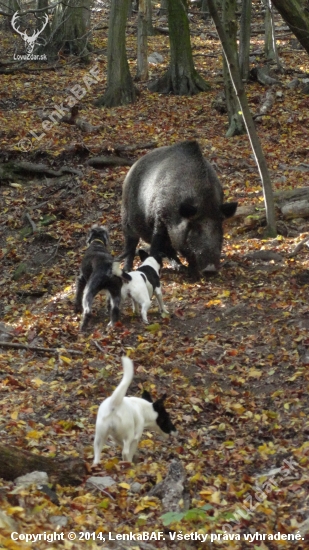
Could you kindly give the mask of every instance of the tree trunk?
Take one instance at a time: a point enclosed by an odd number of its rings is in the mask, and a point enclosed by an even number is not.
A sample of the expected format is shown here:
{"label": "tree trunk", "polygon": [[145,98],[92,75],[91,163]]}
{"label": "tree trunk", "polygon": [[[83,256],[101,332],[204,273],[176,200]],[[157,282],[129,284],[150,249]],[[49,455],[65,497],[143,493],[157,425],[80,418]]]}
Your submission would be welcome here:
{"label": "tree trunk", "polygon": [[151,36],[155,34],[155,31],[152,22],[152,1],[150,0],[146,0],[147,7],[146,11],[147,23],[147,27],[148,35]]}
{"label": "tree trunk", "polygon": [[[243,134],[245,130],[242,117],[239,111],[239,103],[235,93],[227,63],[224,57],[223,64],[224,87],[229,123],[229,127],[225,137],[231,137]],[[238,66],[237,39],[236,3],[236,0],[230,0],[228,1],[224,0],[222,6],[222,20],[228,42],[228,46],[237,62]]]}
{"label": "tree trunk", "polygon": [[209,10],[217,29],[224,53],[229,69],[232,82],[239,102],[247,132],[255,159],[259,172],[262,184],[266,212],[267,226],[267,236],[276,236],[276,226],[274,202],[271,182],[265,158],[261,146],[250,111],[242,80],[241,81],[237,57],[234,51],[229,49],[229,42],[224,28],[219,17],[216,5],[215,0],[208,0]]}
{"label": "tree trunk", "polygon": [[90,24],[91,0],[68,0],[67,2],[58,4],[55,9],[55,13],[52,24],[51,39],[51,49],[57,53],[61,50],[64,53],[77,55],[81,57],[84,62],[89,62],[89,57],[88,44]]}
{"label": "tree trunk", "polygon": [[176,95],[194,95],[202,91],[208,90],[210,86],[198,73],[194,67],[190,38],[189,24],[185,6],[184,0],[167,0],[168,10],[169,35],[170,39],[170,66],[166,73],[159,79],[148,86],[151,92],[168,93],[172,93]]}
{"label": "tree trunk", "polygon": [[208,0],[202,0],[201,5],[201,9],[202,17],[204,20],[208,20],[210,17],[208,6]]}
{"label": "tree trunk", "polygon": [[[39,55],[46,55],[47,59],[51,58],[50,53],[50,48],[46,46],[50,43],[51,31],[51,25],[49,20],[42,33],[40,35],[35,47],[35,53]],[[46,14],[49,14],[48,7],[49,7],[48,0],[37,0],[37,9],[46,9]],[[51,57],[54,57],[56,52],[54,51]],[[42,11],[41,14],[45,14]]]}
{"label": "tree trunk", "polygon": [[266,59],[269,59],[276,62],[278,69],[281,70],[282,66],[279,59],[276,43],[275,31],[273,13],[273,9],[272,5],[271,0],[264,0],[265,10],[265,17],[264,21],[265,29],[265,39],[264,50]]}
{"label": "tree trunk", "polygon": [[84,462],[80,459],[73,458],[71,459],[64,459],[60,457],[52,458],[33,454],[27,451],[18,448],[0,444],[0,478],[12,481],[18,477],[34,471],[43,471],[47,473],[52,482],[56,482],[64,486],[69,485],[77,485],[81,484],[87,472]]}
{"label": "tree trunk", "polygon": [[289,27],[291,31],[297,38],[304,48],[309,54],[309,13],[307,0],[272,0],[272,3],[280,14]]}
{"label": "tree trunk", "polygon": [[251,10],[252,0],[243,0],[242,4],[242,8],[240,22],[240,29],[239,52],[239,63],[240,67],[241,77],[243,81],[247,82],[249,75],[249,65],[250,43],[251,19]]}
{"label": "tree trunk", "polygon": [[111,5],[108,38],[107,65],[107,88],[103,96],[94,103],[99,106],[106,105],[104,106],[111,107],[133,103],[136,99],[136,92],[130,72],[126,54],[126,41],[125,32],[129,0],[112,0]]}
{"label": "tree trunk", "polygon": [[148,55],[147,51],[148,29],[148,0],[140,0],[139,3],[138,19],[137,42],[137,79],[140,80],[144,80],[144,81],[148,79]]}
{"label": "tree trunk", "polygon": [[159,13],[162,17],[163,16],[167,15],[167,0],[161,0],[160,4],[160,8]]}

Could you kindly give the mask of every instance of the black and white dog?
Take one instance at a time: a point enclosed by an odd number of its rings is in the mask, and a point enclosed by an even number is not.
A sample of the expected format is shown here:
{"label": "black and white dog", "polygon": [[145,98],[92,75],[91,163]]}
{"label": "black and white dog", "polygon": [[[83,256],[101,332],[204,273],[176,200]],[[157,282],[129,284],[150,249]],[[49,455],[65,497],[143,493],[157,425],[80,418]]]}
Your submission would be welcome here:
{"label": "black and white dog", "polygon": [[119,265],[114,259],[108,251],[109,243],[109,237],[108,230],[102,226],[94,225],[91,229],[87,240],[88,248],[83,258],[77,283],[75,302],[75,313],[82,312],[81,330],[85,330],[90,319],[92,302],[99,291],[103,290],[109,294],[110,326],[119,320],[119,316],[121,297],[121,292],[123,272]]}
{"label": "black and white dog", "polygon": [[129,295],[131,298],[133,311],[139,311],[139,306],[141,306],[141,315],[144,323],[148,324],[147,312],[151,304],[151,299],[154,293],[160,307],[159,308],[161,313],[168,313],[168,311],[165,307],[163,301],[160,282],[160,270],[162,263],[161,257],[150,256],[147,252],[140,248],[139,254],[142,264],[136,271],[125,272],[125,277],[121,292],[121,300],[124,301]]}
{"label": "black and white dog", "polygon": [[177,431],[171,420],[169,415],[164,406],[165,395],[153,403],[149,392],[143,391],[142,398],[134,397],[127,397],[126,393],[134,375],[133,362],[127,357],[122,357],[123,373],[123,378],[111,396],[104,400],[101,404],[98,411],[95,430],[94,451],[94,459],[93,466],[97,465],[100,461],[100,457],[102,449],[109,435],[113,437],[118,444],[122,446],[122,460],[131,462],[135,454],[144,429],[152,429],[158,432],[166,438],[171,434],[177,435]]}

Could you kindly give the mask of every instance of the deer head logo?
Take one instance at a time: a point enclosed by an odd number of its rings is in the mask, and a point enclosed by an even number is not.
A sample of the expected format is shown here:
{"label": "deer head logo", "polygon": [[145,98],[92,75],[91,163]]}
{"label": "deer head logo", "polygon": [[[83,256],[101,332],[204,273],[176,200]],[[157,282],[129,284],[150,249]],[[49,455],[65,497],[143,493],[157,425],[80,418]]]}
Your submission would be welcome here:
{"label": "deer head logo", "polygon": [[18,18],[19,18],[18,13],[19,12],[15,12],[12,18],[11,23],[14,30],[19,34],[20,34],[24,41],[25,41],[26,49],[27,54],[31,54],[33,51],[35,44],[36,41],[39,35],[42,33],[46,26],[49,20],[47,14],[45,14],[44,18],[43,27],[39,30],[34,30],[32,35],[28,36],[26,32],[21,32],[18,27],[15,26]]}

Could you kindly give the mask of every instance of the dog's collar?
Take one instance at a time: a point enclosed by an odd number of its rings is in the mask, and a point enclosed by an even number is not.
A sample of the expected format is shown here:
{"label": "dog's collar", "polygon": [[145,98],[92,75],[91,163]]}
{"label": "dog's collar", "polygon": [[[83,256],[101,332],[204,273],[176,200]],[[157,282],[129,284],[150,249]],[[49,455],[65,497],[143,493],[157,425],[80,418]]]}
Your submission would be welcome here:
{"label": "dog's collar", "polygon": [[95,239],[91,240],[90,244],[91,244],[96,241],[102,243],[105,247],[105,244],[102,240],[98,239]]}

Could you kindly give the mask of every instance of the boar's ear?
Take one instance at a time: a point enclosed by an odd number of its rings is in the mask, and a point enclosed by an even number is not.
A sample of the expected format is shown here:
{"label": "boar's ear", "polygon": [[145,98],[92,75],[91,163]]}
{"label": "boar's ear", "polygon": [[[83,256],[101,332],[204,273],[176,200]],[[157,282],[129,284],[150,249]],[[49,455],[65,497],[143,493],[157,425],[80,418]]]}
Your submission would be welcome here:
{"label": "boar's ear", "polygon": [[149,256],[148,252],[143,249],[139,249],[138,251],[138,255],[139,255],[141,261],[144,262]]}
{"label": "boar's ear", "polygon": [[222,212],[225,218],[227,218],[231,217],[235,214],[238,204],[237,202],[230,202],[226,203],[223,203],[220,208],[221,208],[221,212]]}
{"label": "boar's ear", "polygon": [[198,210],[196,206],[194,206],[191,202],[183,201],[180,205],[179,209],[179,213],[181,217],[187,218],[189,219],[195,216],[196,215]]}
{"label": "boar's ear", "polygon": [[144,390],[142,394],[142,398],[147,401],[151,403],[153,402],[150,394],[147,390]]}

